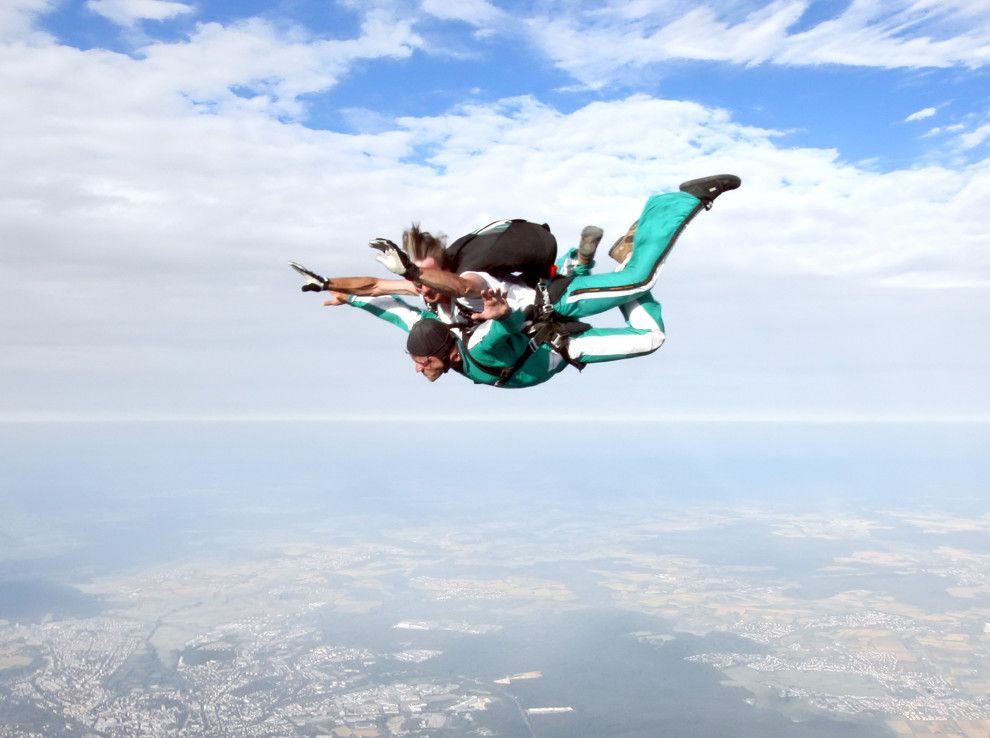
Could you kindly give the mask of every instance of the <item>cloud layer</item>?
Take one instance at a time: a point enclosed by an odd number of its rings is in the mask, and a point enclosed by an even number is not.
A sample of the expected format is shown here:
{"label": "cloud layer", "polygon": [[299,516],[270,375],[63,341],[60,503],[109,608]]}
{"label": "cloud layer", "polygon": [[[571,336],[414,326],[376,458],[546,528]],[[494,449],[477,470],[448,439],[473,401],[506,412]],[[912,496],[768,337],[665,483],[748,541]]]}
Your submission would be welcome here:
{"label": "cloud layer", "polygon": [[[11,388],[0,413],[51,412],[58,408],[227,413],[297,411],[328,382],[358,383],[348,397],[319,401],[320,413],[380,403],[374,387],[408,368],[385,326],[368,327],[367,318],[306,304],[284,262],[293,258],[327,274],[378,273],[364,245],[374,235],[394,236],[413,219],[454,236],[505,215],[550,222],[562,244],[571,244],[589,221],[605,227],[607,240],[623,233],[649,193],[676,188],[681,180],[725,170],[739,174],[745,183],[690,228],[664,276],[664,293],[706,315],[698,294],[725,307],[694,335],[718,335],[723,348],[741,358],[762,333],[725,318],[753,311],[752,301],[787,303],[795,321],[785,327],[795,341],[809,339],[798,316],[826,336],[821,303],[807,302],[788,286],[813,283],[838,300],[853,294],[873,312],[892,291],[919,306],[939,306],[943,293],[961,337],[987,317],[990,164],[912,166],[883,173],[844,159],[837,150],[794,145],[788,132],[746,125],[730,110],[649,94],[624,95],[565,110],[530,94],[380,121],[373,133],[307,129],[305,96],[333,88],[364,60],[404,58],[427,48],[426,35],[396,8],[376,7],[362,16],[354,38],[324,39],[301,28],[258,19],[199,24],[180,41],[147,41],[133,53],[76,49],[21,26],[23,39],[0,45],[0,87],[5,90],[0,126],[0,271],[7,289],[0,296],[1,374]],[[727,58],[740,63],[786,59],[803,6],[783,2],[720,19],[705,9],[664,22],[652,3],[575,16],[590,29],[616,34],[624,17],[624,40],[668,50],[691,29],[710,28]],[[788,412],[825,411],[840,389],[809,401],[808,385],[823,386],[816,368],[831,352],[809,347],[805,364],[780,345],[753,359],[751,398],[770,387],[791,388],[776,406]],[[667,364],[672,385],[684,384],[679,406],[648,402],[651,411],[717,412],[747,369],[720,372],[708,347]],[[842,15],[847,28],[891,29],[927,12],[945,25],[968,14],[978,32],[982,10],[960,4],[943,11],[916,2],[878,18],[875,7],[856,2]],[[903,337],[875,362],[911,362],[904,317],[893,315],[835,350],[837,360],[856,363],[869,335]],[[509,412],[529,407],[524,399],[492,399],[469,386],[445,394],[450,402]],[[458,23],[497,24],[505,11],[480,2],[463,6]],[[645,360],[622,370],[624,380],[650,398],[653,376]],[[903,391],[871,411],[905,412],[914,377],[909,369]],[[950,365],[966,355],[976,366],[987,363],[986,351],[947,346]],[[595,85],[629,62],[620,60],[576,76]],[[46,5],[36,2],[4,20],[7,31]],[[988,129],[977,127],[956,133],[960,145],[977,145]],[[326,338],[333,334],[335,351],[354,358],[326,366]],[[169,9],[120,4],[133,20]],[[946,328],[907,309],[912,321],[932,333]],[[940,407],[958,413],[966,406],[955,393]],[[743,290],[778,284],[786,287],[770,295]],[[845,397],[881,397],[859,385]],[[578,377],[559,380],[562,394],[573,390]],[[823,20],[799,33],[817,32],[823,49]],[[855,310],[835,307],[836,315],[855,321]],[[972,407],[990,408],[985,389]],[[428,388],[414,386],[409,397],[426,398]],[[754,412],[744,401],[731,412]]]}
{"label": "cloud layer", "polygon": [[560,67],[591,88],[599,88],[650,66],[673,60],[713,61],[745,65],[773,64],[786,66],[839,65],[885,68],[965,67],[978,69],[990,63],[990,8],[981,3],[854,0],[837,15],[820,17],[820,8],[836,6],[802,0],[777,0],[767,3],[742,2],[692,5],[688,10],[676,3],[630,2],[611,0],[574,9],[569,4],[555,3],[541,12],[529,14],[525,20],[535,44]]}

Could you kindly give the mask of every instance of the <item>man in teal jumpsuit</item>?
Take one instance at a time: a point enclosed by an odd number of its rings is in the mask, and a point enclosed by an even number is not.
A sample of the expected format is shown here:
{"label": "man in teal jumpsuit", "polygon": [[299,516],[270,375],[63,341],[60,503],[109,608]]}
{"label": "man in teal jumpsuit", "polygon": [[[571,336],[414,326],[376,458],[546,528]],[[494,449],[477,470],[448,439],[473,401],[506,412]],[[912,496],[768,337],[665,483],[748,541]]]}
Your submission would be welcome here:
{"label": "man in teal jumpsuit", "polygon": [[[509,311],[502,294],[487,290],[484,295],[485,310],[473,316],[481,322],[471,331],[452,328],[435,319],[432,313],[412,306],[397,297],[364,297],[333,292],[328,305],[347,304],[364,310],[408,332],[407,348],[417,372],[433,382],[451,369],[476,382],[510,388],[528,387],[545,382],[565,368],[569,364],[554,346],[545,343],[530,349],[530,337],[520,329],[527,317],[520,311]],[[621,328],[593,328],[569,339],[567,348],[570,359],[581,364],[605,362],[645,355],[658,349],[664,341],[663,326],[659,316],[660,305],[648,296],[630,301],[619,307],[626,319],[626,326]]]}
{"label": "man in teal jumpsuit", "polygon": [[[525,317],[521,311],[507,311],[502,295],[490,292],[485,295],[486,310],[480,315],[495,315],[469,333],[458,335],[449,327],[435,320],[425,319],[413,325],[408,335],[407,350],[418,372],[432,382],[451,369],[477,383],[510,388],[530,387],[545,382],[564,369],[569,363],[555,346],[545,343],[534,346],[522,328]],[[568,340],[567,356],[573,361],[585,364],[631,358],[655,351],[663,342],[662,321],[651,328],[635,328],[626,313],[634,311],[636,300],[621,306],[627,317],[627,328],[592,328]],[[593,353],[593,346],[603,353]]]}

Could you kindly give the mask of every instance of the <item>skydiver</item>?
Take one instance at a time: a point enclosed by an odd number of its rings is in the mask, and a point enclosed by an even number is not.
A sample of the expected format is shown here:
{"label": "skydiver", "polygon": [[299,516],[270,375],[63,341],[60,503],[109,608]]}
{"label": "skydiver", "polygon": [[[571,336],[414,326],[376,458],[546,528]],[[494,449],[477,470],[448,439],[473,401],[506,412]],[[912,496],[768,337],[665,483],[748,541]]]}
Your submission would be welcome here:
{"label": "skydiver", "polygon": [[[576,319],[604,312],[648,292],[655,283],[663,264],[681,231],[700,210],[710,208],[714,199],[724,192],[738,188],[741,182],[736,175],[716,175],[681,183],[679,192],[656,195],[648,199],[640,217],[628,234],[612,248],[615,253],[632,234],[631,254],[626,257],[620,269],[610,273],[591,274],[587,271],[552,280],[546,295],[558,317]],[[388,269],[410,281],[421,283],[436,290],[446,292],[456,278],[444,275],[440,280],[434,270],[423,270],[393,243],[384,239],[376,239],[369,244],[383,253],[375,257]]]}
{"label": "skydiver", "polygon": [[408,332],[406,349],[414,363],[415,370],[432,382],[452,369],[477,383],[512,388],[528,387],[545,382],[571,364],[580,366],[647,355],[658,349],[665,340],[659,304],[648,293],[619,306],[627,325],[621,328],[589,328],[563,341],[534,344],[522,329],[528,318],[524,311],[510,310],[503,293],[492,290],[483,292],[484,309],[471,317],[479,323],[471,330],[443,324],[432,314],[414,307],[397,297],[365,297],[333,292],[324,305],[348,305],[362,309]]}
{"label": "skydiver", "polygon": [[[373,277],[342,277],[325,279],[291,262],[292,266],[308,279],[303,291],[328,291],[363,297],[380,297],[388,295],[419,295],[443,323],[462,325],[471,321],[470,315],[483,310],[482,291],[493,290],[503,292],[511,309],[524,309],[535,302],[536,292],[522,277],[497,267],[486,269],[482,259],[467,260],[468,266],[479,267],[455,273],[442,237],[420,230],[417,223],[403,232],[403,252],[407,265],[415,268],[417,279],[380,279]],[[585,275],[593,268],[595,251],[602,236],[602,229],[589,225],[582,232],[579,245],[565,253],[554,265],[555,273],[562,275]],[[548,238],[556,251],[556,243],[546,227],[522,222],[530,227],[529,240],[518,244],[524,249],[529,246],[540,248],[541,238]],[[397,246],[386,239],[376,239],[369,244],[383,252],[375,258],[383,262],[391,259],[391,250],[400,251]],[[504,228],[514,221],[498,221],[468,236],[486,235]],[[336,298],[327,302],[332,305],[340,303]]]}

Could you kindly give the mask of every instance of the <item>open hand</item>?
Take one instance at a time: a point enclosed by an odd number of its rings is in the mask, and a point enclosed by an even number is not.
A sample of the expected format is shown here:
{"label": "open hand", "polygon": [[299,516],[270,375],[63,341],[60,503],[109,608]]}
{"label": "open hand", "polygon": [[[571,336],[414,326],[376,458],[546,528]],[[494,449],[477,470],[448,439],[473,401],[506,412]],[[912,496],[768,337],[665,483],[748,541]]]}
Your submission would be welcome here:
{"label": "open hand", "polygon": [[505,291],[487,289],[481,292],[481,296],[484,302],[484,306],[482,311],[471,315],[471,319],[478,320],[503,319],[510,311],[506,298]]}

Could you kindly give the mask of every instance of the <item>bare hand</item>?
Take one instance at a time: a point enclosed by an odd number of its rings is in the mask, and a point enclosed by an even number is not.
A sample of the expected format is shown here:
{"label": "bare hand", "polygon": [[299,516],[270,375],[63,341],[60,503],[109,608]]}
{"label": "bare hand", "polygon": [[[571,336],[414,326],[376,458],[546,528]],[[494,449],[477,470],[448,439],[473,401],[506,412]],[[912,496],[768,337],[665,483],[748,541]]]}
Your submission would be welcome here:
{"label": "bare hand", "polygon": [[330,298],[323,301],[323,306],[338,306],[347,303],[348,299],[348,295],[337,291],[329,291]]}
{"label": "bare hand", "polygon": [[486,289],[481,292],[481,296],[484,302],[484,307],[482,311],[471,315],[471,318],[475,320],[488,320],[492,319],[496,320],[504,318],[510,311],[509,307],[506,300],[506,294],[499,290]]}

